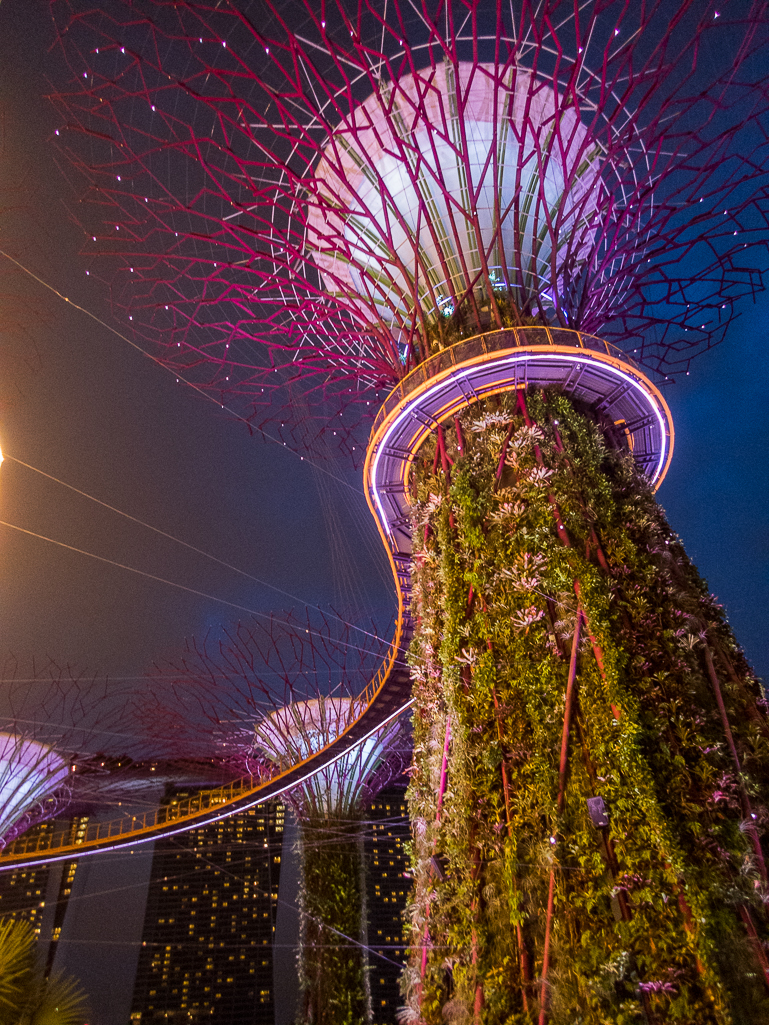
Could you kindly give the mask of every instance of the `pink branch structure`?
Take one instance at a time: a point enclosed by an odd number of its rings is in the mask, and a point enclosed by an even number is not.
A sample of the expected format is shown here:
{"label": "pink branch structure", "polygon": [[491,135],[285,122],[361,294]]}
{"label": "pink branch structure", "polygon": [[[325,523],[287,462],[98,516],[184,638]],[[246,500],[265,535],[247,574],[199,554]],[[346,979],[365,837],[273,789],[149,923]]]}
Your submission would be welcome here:
{"label": "pink branch structure", "polygon": [[[187,643],[182,655],[166,663],[157,663],[145,692],[135,702],[139,729],[158,739],[174,736],[174,743],[202,762],[211,759],[241,774],[269,777],[278,769],[306,760],[318,750],[333,742],[360,714],[366,702],[363,693],[390,646],[371,629],[358,629],[332,615],[317,613],[300,617],[288,612],[264,622],[252,620]],[[339,813],[350,814],[404,768],[408,755],[401,727],[397,723],[352,749],[300,787],[294,797],[299,814],[325,815],[332,803]]]}
{"label": "pink branch structure", "polygon": [[25,669],[10,655],[2,667],[2,697],[0,701],[0,850],[37,823],[66,814],[96,815],[154,808],[166,784],[198,786],[222,785],[242,775],[242,767],[214,757],[196,757],[173,733],[158,728],[151,736],[131,715],[132,693],[107,679],[51,661]]}
{"label": "pink branch structure", "polygon": [[[114,800],[116,786],[126,785],[122,774],[134,762],[127,752],[136,749],[136,740],[126,732],[122,714],[126,698],[108,682],[48,661],[42,669],[33,665],[30,676],[25,676],[13,657],[9,657],[3,667],[0,712],[0,846],[4,846],[34,824],[57,815],[69,806],[86,804],[90,807]],[[109,757],[102,752],[118,748],[123,753],[121,757]]]}
{"label": "pink branch structure", "polygon": [[513,14],[503,2],[424,5],[414,0],[356,4],[269,0],[261,5],[153,0],[88,9],[59,0],[52,5],[74,81],[54,97],[62,115],[59,139],[64,155],[89,186],[78,210],[90,272],[108,275],[115,312],[182,377],[293,444],[311,448],[337,443],[357,461],[365,443],[364,432],[386,391],[432,352],[484,329],[535,323],[602,334],[664,381],[720,339],[738,301],[761,287],[769,206],[766,119],[769,96],[762,67],[768,20],[761,4],[643,3],[524,0]]}

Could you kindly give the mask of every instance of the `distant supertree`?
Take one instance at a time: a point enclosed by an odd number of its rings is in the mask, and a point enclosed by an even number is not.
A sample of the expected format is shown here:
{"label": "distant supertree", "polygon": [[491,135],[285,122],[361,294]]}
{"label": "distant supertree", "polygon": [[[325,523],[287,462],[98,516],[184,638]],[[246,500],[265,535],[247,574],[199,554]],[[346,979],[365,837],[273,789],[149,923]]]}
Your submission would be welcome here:
{"label": "distant supertree", "polygon": [[[389,645],[375,637],[355,630],[337,620],[316,614],[302,621],[289,614],[266,622],[251,621],[208,635],[202,642],[189,641],[182,656],[157,667],[164,684],[153,683],[138,702],[142,724],[163,724],[163,733],[172,724],[174,734],[186,737],[199,755],[211,754],[242,765],[245,770],[267,777],[278,768],[303,762],[336,740],[356,720],[366,703],[363,691]],[[299,967],[302,992],[301,1020],[316,1025],[370,1020],[366,959],[365,886],[361,818],[365,803],[405,767],[411,751],[401,722],[386,725],[288,793],[299,823],[302,869]]]}
{"label": "distant supertree", "polygon": [[[34,824],[59,814],[75,801],[96,802],[98,787],[94,786],[94,775],[98,774],[103,784],[114,782],[117,765],[109,772],[105,766],[104,746],[115,740],[114,728],[120,720],[120,697],[108,683],[51,662],[32,668],[28,677],[14,658],[7,658],[2,668],[0,704],[0,846],[4,847]],[[126,747],[127,736],[122,735],[120,747]]]}
{"label": "distant supertree", "polygon": [[183,377],[230,403],[239,397],[256,425],[274,419],[288,437],[310,448],[334,438],[356,459],[368,413],[375,417],[366,452],[365,487],[413,621],[414,751],[410,797],[414,828],[413,932],[404,1017],[415,1022],[713,1023],[769,1021],[765,845],[769,727],[763,695],[722,616],[652,498],[672,455],[670,413],[658,386],[719,340],[738,300],[758,289],[766,261],[769,15],[764,4],[611,0],[360,4],[141,2],[81,13],[58,1],[63,45],[78,79],[60,101],[62,146],[90,182],[95,206],[80,207],[95,268],[114,256],[113,303]]}
{"label": "distant supertree", "polygon": [[243,775],[242,765],[219,757],[198,758],[172,735],[139,731],[128,716],[133,698],[130,691],[112,683],[108,678],[83,672],[51,660],[27,665],[10,656],[4,662],[0,676],[0,850],[38,823],[52,818],[99,814],[125,805],[136,810],[155,808],[166,784],[199,786],[225,783]]}
{"label": "distant supertree", "polygon": [[57,804],[53,799],[53,795],[63,790],[70,772],[70,766],[51,746],[27,739],[16,733],[0,733],[0,842],[4,846],[14,834],[14,826],[18,831],[45,817]]}

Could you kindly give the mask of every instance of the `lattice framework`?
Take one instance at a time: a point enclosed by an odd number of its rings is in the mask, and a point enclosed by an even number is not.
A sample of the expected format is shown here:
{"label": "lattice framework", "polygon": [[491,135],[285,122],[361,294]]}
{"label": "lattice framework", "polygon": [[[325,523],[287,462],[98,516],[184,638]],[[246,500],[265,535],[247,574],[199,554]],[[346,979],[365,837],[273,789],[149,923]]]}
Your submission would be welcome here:
{"label": "lattice framework", "polygon": [[[669,4],[525,0],[514,12],[501,2],[427,5],[401,0],[380,4],[176,3],[154,0],[82,12],[59,0],[54,6],[75,84],[55,97],[64,115],[59,137],[68,159],[89,180],[91,205],[78,209],[94,271],[110,265],[113,302],[138,333],[159,343],[164,361],[261,425],[273,418],[287,441],[351,446],[386,390],[433,349],[469,332],[532,320],[597,333],[626,348],[663,380],[720,339],[738,300],[759,288],[769,199],[765,172],[767,91],[759,68],[768,29],[763,6],[681,3],[671,16]],[[486,152],[469,138],[485,102],[490,134]],[[448,159],[463,185],[458,192],[445,173]],[[501,132],[518,137],[517,152],[505,150]],[[395,185],[408,188],[413,209],[405,210]],[[478,212],[485,194],[488,225]],[[504,171],[510,187],[494,189]]]}

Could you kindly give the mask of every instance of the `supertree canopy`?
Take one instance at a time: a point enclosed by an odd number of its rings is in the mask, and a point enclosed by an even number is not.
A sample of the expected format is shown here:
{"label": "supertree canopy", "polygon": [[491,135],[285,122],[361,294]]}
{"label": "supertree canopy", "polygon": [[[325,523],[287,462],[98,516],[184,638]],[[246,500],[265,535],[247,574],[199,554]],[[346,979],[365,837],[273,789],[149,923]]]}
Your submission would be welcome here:
{"label": "supertree canopy", "polygon": [[[220,757],[195,758],[188,744],[178,744],[172,733],[142,731],[129,717],[133,698],[130,690],[112,681],[50,660],[43,663],[21,663],[9,655],[0,668],[0,851],[9,858],[1,867],[14,869],[14,854],[52,850],[70,834],[70,817],[76,815],[97,820],[107,814],[130,814],[154,810],[167,784],[198,786],[226,783],[242,774],[242,765]],[[32,826],[49,819],[62,819],[41,839],[40,835],[23,836]],[[91,831],[98,831],[98,820]]]}
{"label": "supertree canopy", "polygon": [[[293,797],[304,817],[317,819],[330,816],[355,814],[368,795],[373,796],[393,777],[393,760],[397,764],[402,751],[390,752],[390,759],[382,757],[402,734],[397,725],[392,730],[374,734],[325,768],[313,774]],[[255,747],[279,765],[283,759],[299,762],[330,744],[361,714],[366,701],[345,697],[325,696],[306,701],[294,702],[276,710],[258,721],[255,727]]]}
{"label": "supertree canopy", "polygon": [[3,843],[14,825],[34,808],[39,807],[66,782],[70,767],[51,747],[17,735],[7,733],[0,735],[0,837]]}
{"label": "supertree canopy", "polygon": [[[137,704],[142,725],[172,722],[175,734],[186,736],[200,756],[215,755],[237,762],[250,771],[267,775],[283,764],[302,762],[334,741],[356,720],[365,704],[364,691],[388,644],[367,631],[353,628],[336,617],[317,613],[302,620],[289,614],[264,622],[252,621],[216,631],[201,641],[190,640],[181,656],[157,667],[158,673]],[[365,882],[361,819],[366,802],[403,770],[409,758],[409,743],[403,724],[396,717],[318,772],[309,767],[307,778],[287,794],[299,822],[301,863],[299,975],[302,989],[301,1020],[316,1025],[345,1021],[352,1025],[370,1020],[366,957]]]}
{"label": "supertree canopy", "polygon": [[113,302],[186,380],[226,398],[240,396],[255,424],[270,420],[310,450],[335,438],[357,458],[366,413],[374,417],[363,470],[369,502],[390,555],[407,620],[414,691],[412,947],[404,982],[404,1021],[431,1023],[751,1023],[769,1021],[765,841],[769,727],[763,695],[720,611],[652,498],[672,453],[672,421],[659,387],[720,338],[738,300],[760,286],[767,240],[767,9],[759,4],[557,2],[349,5],[144,2],[78,14],[60,2],[62,41],[79,83],[61,96],[63,146],[90,182],[92,204],[78,212],[96,268],[113,256]]}
{"label": "supertree canopy", "polygon": [[51,661],[25,669],[9,656],[0,669],[0,849],[35,824],[56,815],[74,804],[85,802],[90,806],[111,801],[106,792],[122,780],[122,766],[116,758],[109,767],[103,751],[118,734],[124,746],[126,738],[122,732],[116,734],[125,705],[118,690],[110,687],[108,682]]}
{"label": "supertree canopy", "polygon": [[552,0],[431,5],[393,0],[383,11],[380,4],[114,2],[97,11],[57,0],[53,5],[75,84],[56,98],[64,113],[58,142],[90,182],[92,205],[77,206],[94,272],[104,273],[104,255],[114,256],[113,302],[136,331],[159,342],[161,357],[188,379],[251,416],[311,445],[319,430],[361,456],[368,423],[385,391],[435,350],[482,329],[536,323],[597,333],[630,351],[662,380],[719,339],[736,300],[758,287],[766,242],[765,90],[752,84],[761,71],[766,16],[761,5],[594,2],[577,6]]}

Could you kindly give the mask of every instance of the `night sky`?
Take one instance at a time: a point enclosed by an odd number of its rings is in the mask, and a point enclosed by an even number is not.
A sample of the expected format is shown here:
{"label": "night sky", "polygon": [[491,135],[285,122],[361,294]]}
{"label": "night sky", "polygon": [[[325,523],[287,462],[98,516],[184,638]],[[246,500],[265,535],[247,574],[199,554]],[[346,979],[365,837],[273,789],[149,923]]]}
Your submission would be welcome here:
{"label": "night sky", "polygon": [[[363,495],[359,473],[337,465],[326,468],[350,482],[348,487],[280,447],[257,439],[210,401],[176,383],[174,376],[1,259],[0,292],[16,294],[3,301],[3,320],[17,319],[20,291],[26,334],[3,327],[0,372],[0,444],[6,456],[13,456],[262,580],[263,584],[223,568],[7,460],[2,466],[2,520],[258,612],[330,602],[354,615],[376,615],[385,628],[392,613],[389,570]],[[151,581],[0,526],[1,589],[0,649],[20,657],[53,657],[118,678],[143,674],[154,659],[177,652],[184,638],[248,613]],[[110,322],[109,303],[101,287],[90,283],[78,255],[83,237],[67,213],[77,200],[58,171],[51,138],[59,120],[43,94],[67,79],[56,52],[48,53],[54,34],[45,2],[12,0],[0,6],[0,92],[3,122],[1,246],[73,301]],[[328,539],[344,536],[349,553]]]}
{"label": "night sky", "polygon": [[[0,519],[213,597],[201,597],[0,526],[0,656],[25,664],[50,658],[111,677],[117,689],[142,676],[155,659],[175,654],[185,638],[248,614],[213,598],[258,612],[329,602],[352,617],[373,617],[384,630],[395,607],[386,562],[355,471],[328,467],[350,483],[347,487],[282,448],[253,437],[215,405],[177,383],[171,374],[0,258],[0,444],[4,452],[233,565],[263,583],[217,565],[77,495],[8,459],[0,469]],[[676,452],[659,497],[688,551],[722,603],[757,672],[769,678],[769,522],[769,355],[769,298],[762,296],[756,306],[746,303],[721,346],[665,391],[676,428]],[[57,168],[52,136],[59,120],[44,95],[66,78],[53,44],[53,26],[44,0],[2,0],[0,14],[0,245],[60,292],[116,328],[102,288],[87,278],[79,254],[82,236],[67,212],[78,201]]]}

